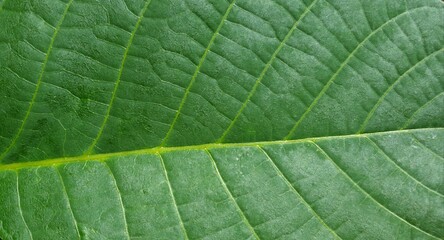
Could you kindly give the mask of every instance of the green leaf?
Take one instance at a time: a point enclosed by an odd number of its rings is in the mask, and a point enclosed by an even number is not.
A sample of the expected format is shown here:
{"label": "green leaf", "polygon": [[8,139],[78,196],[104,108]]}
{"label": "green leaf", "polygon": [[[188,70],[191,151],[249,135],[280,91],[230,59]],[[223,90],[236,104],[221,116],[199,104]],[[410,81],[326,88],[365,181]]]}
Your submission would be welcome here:
{"label": "green leaf", "polygon": [[443,239],[444,233],[444,4],[437,0],[373,1],[341,0],[120,0],[106,1],[84,0],[0,0],[0,239],[357,239]]}

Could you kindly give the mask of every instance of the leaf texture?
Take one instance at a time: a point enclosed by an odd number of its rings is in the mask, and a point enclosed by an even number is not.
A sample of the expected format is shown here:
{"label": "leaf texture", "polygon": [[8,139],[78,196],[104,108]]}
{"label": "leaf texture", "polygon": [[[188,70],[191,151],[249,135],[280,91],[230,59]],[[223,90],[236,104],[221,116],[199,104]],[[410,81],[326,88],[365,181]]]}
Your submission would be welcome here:
{"label": "leaf texture", "polygon": [[286,239],[309,238],[329,239],[342,238],[386,239],[391,236],[401,239],[438,239],[443,237],[443,168],[435,168],[443,163],[442,147],[436,145],[436,139],[444,139],[444,129],[428,129],[307,139],[301,140],[236,144],[216,144],[171,148],[155,148],[147,150],[59,159],[37,162],[2,165],[1,170],[2,193],[0,197],[3,203],[0,218],[15,220],[3,222],[3,231],[17,238],[54,239],[63,238],[74,239],[80,236],[93,239],[160,238],[243,238]]}
{"label": "leaf texture", "polygon": [[83,0],[0,0],[0,239],[372,239],[444,239],[444,4],[437,0],[372,1],[302,0],[119,0],[105,1]]}

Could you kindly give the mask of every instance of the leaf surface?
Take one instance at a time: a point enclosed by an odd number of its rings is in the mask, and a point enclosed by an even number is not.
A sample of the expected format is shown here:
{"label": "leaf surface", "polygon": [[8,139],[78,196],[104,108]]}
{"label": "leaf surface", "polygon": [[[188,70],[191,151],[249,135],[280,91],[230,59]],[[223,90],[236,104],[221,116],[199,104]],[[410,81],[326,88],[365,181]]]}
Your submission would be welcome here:
{"label": "leaf surface", "polygon": [[444,239],[444,5],[438,0],[375,1],[295,0],[171,0],[93,1],[89,0],[29,1],[0,0],[0,203],[0,239],[199,239]]}

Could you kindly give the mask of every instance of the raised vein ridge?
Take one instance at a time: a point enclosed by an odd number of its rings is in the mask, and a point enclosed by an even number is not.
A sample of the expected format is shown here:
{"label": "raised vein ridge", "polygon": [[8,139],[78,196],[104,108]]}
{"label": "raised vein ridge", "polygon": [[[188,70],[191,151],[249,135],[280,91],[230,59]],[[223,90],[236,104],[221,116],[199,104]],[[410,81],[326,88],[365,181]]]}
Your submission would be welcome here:
{"label": "raised vein ridge", "polygon": [[330,160],[337,170],[343,174],[343,176],[347,178],[358,190],[369,198],[379,206],[390,214],[397,218],[408,225],[429,236],[435,239],[439,239],[438,237],[427,231],[421,228],[415,224],[408,220],[400,216],[396,213],[387,207],[382,203],[375,198],[371,193],[366,190],[354,179],[342,168],[336,163],[333,158],[324,151],[324,149],[314,142],[311,143],[321,152],[322,156],[323,155],[328,159]]}
{"label": "raised vein ridge", "polygon": [[387,21],[374,30],[372,30],[370,34],[359,43],[355,48],[342,63],[336,71],[331,77],[310,105],[297,121],[284,139],[291,139],[298,129],[303,120],[304,120],[311,111],[317,104],[322,97],[327,91],[334,82],[339,74],[347,66],[349,62],[355,55],[362,46],[371,38],[382,29],[389,24],[393,22],[400,17],[404,16],[406,14],[423,9],[430,7],[420,7],[408,10],[403,12]]}
{"label": "raised vein ridge", "polygon": [[379,107],[384,101],[386,96],[391,92],[393,88],[397,86],[402,79],[419,66],[426,63],[428,59],[429,59],[435,56],[444,50],[444,48],[442,48],[428,55],[413,65],[396,79],[386,90],[380,97],[376,103],[368,114],[361,126],[358,132],[359,133],[360,133],[364,132],[369,122],[372,118],[374,114]]}
{"label": "raised vein ridge", "polygon": [[160,144],[160,146],[165,146],[173,130],[181,112],[189,94],[192,87],[203,64],[209,51],[226,20],[233,7],[235,4],[236,0],[232,0],[232,1],[227,9],[220,22],[216,30],[213,34],[208,45],[205,50],[197,66],[190,82],[188,86],[185,91],[185,92],[175,116],[172,122],[168,131]]}
{"label": "raised vein ridge", "polygon": [[51,38],[45,58],[40,71],[35,90],[33,94],[32,98],[27,110],[24,118],[17,132],[9,145],[5,150],[0,156],[0,161],[3,159],[16,143],[23,131],[26,123],[29,117],[34,104],[42,82],[43,77],[49,57],[52,51],[54,42],[57,36],[62,24],[64,21],[69,9],[73,2],[73,0],[70,0],[67,4],[63,13],[55,28],[54,32]]}
{"label": "raised vein ridge", "polygon": [[235,116],[221,136],[217,141],[219,143],[223,142],[225,138],[235,124],[242,113],[246,107],[251,98],[252,98],[265,75],[272,64],[283,47],[293,34],[302,19],[310,12],[311,8],[315,5],[318,0],[314,0],[304,11],[300,16],[295,22],[284,38],[280,43],[263,69],[252,88],[249,94],[239,110]]}
{"label": "raised vein ridge", "polygon": [[101,126],[97,135],[86,152],[87,154],[91,153],[99,140],[107,123],[116,95],[120,82],[124,67],[127,59],[128,53],[133,41],[135,35],[137,31],[140,26],[143,16],[147,10],[152,0],[148,0],[145,4],[138,17],[138,19],[128,41],[127,46],[124,53],[119,70],[118,76],[113,90],[110,102],[108,106],[107,111]]}
{"label": "raised vein ridge", "polygon": [[107,153],[56,158],[50,159],[45,159],[27,162],[4,164],[0,164],[0,170],[13,170],[30,167],[50,166],[85,161],[105,161],[111,158],[131,156],[135,155],[154,154],[159,154],[168,152],[201,150],[226,148],[243,147],[251,147],[275,145],[291,144],[296,143],[315,142],[324,140],[335,139],[362,138],[381,135],[392,134],[400,134],[430,131],[444,131],[444,128],[424,128],[420,129],[396,130],[395,131],[377,132],[372,133],[356,134],[334,136],[314,137],[302,139],[288,140],[263,141],[239,143],[213,143],[197,145],[170,147],[158,147],[134,150],[128,151]]}

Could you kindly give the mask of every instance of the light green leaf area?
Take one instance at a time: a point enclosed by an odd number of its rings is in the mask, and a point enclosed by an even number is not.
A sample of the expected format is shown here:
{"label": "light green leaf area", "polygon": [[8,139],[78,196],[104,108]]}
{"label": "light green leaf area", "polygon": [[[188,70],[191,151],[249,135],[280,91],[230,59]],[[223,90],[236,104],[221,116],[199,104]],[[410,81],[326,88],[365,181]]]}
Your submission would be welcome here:
{"label": "light green leaf area", "polygon": [[167,0],[0,0],[0,239],[341,239],[444,239],[444,4],[438,0]]}

